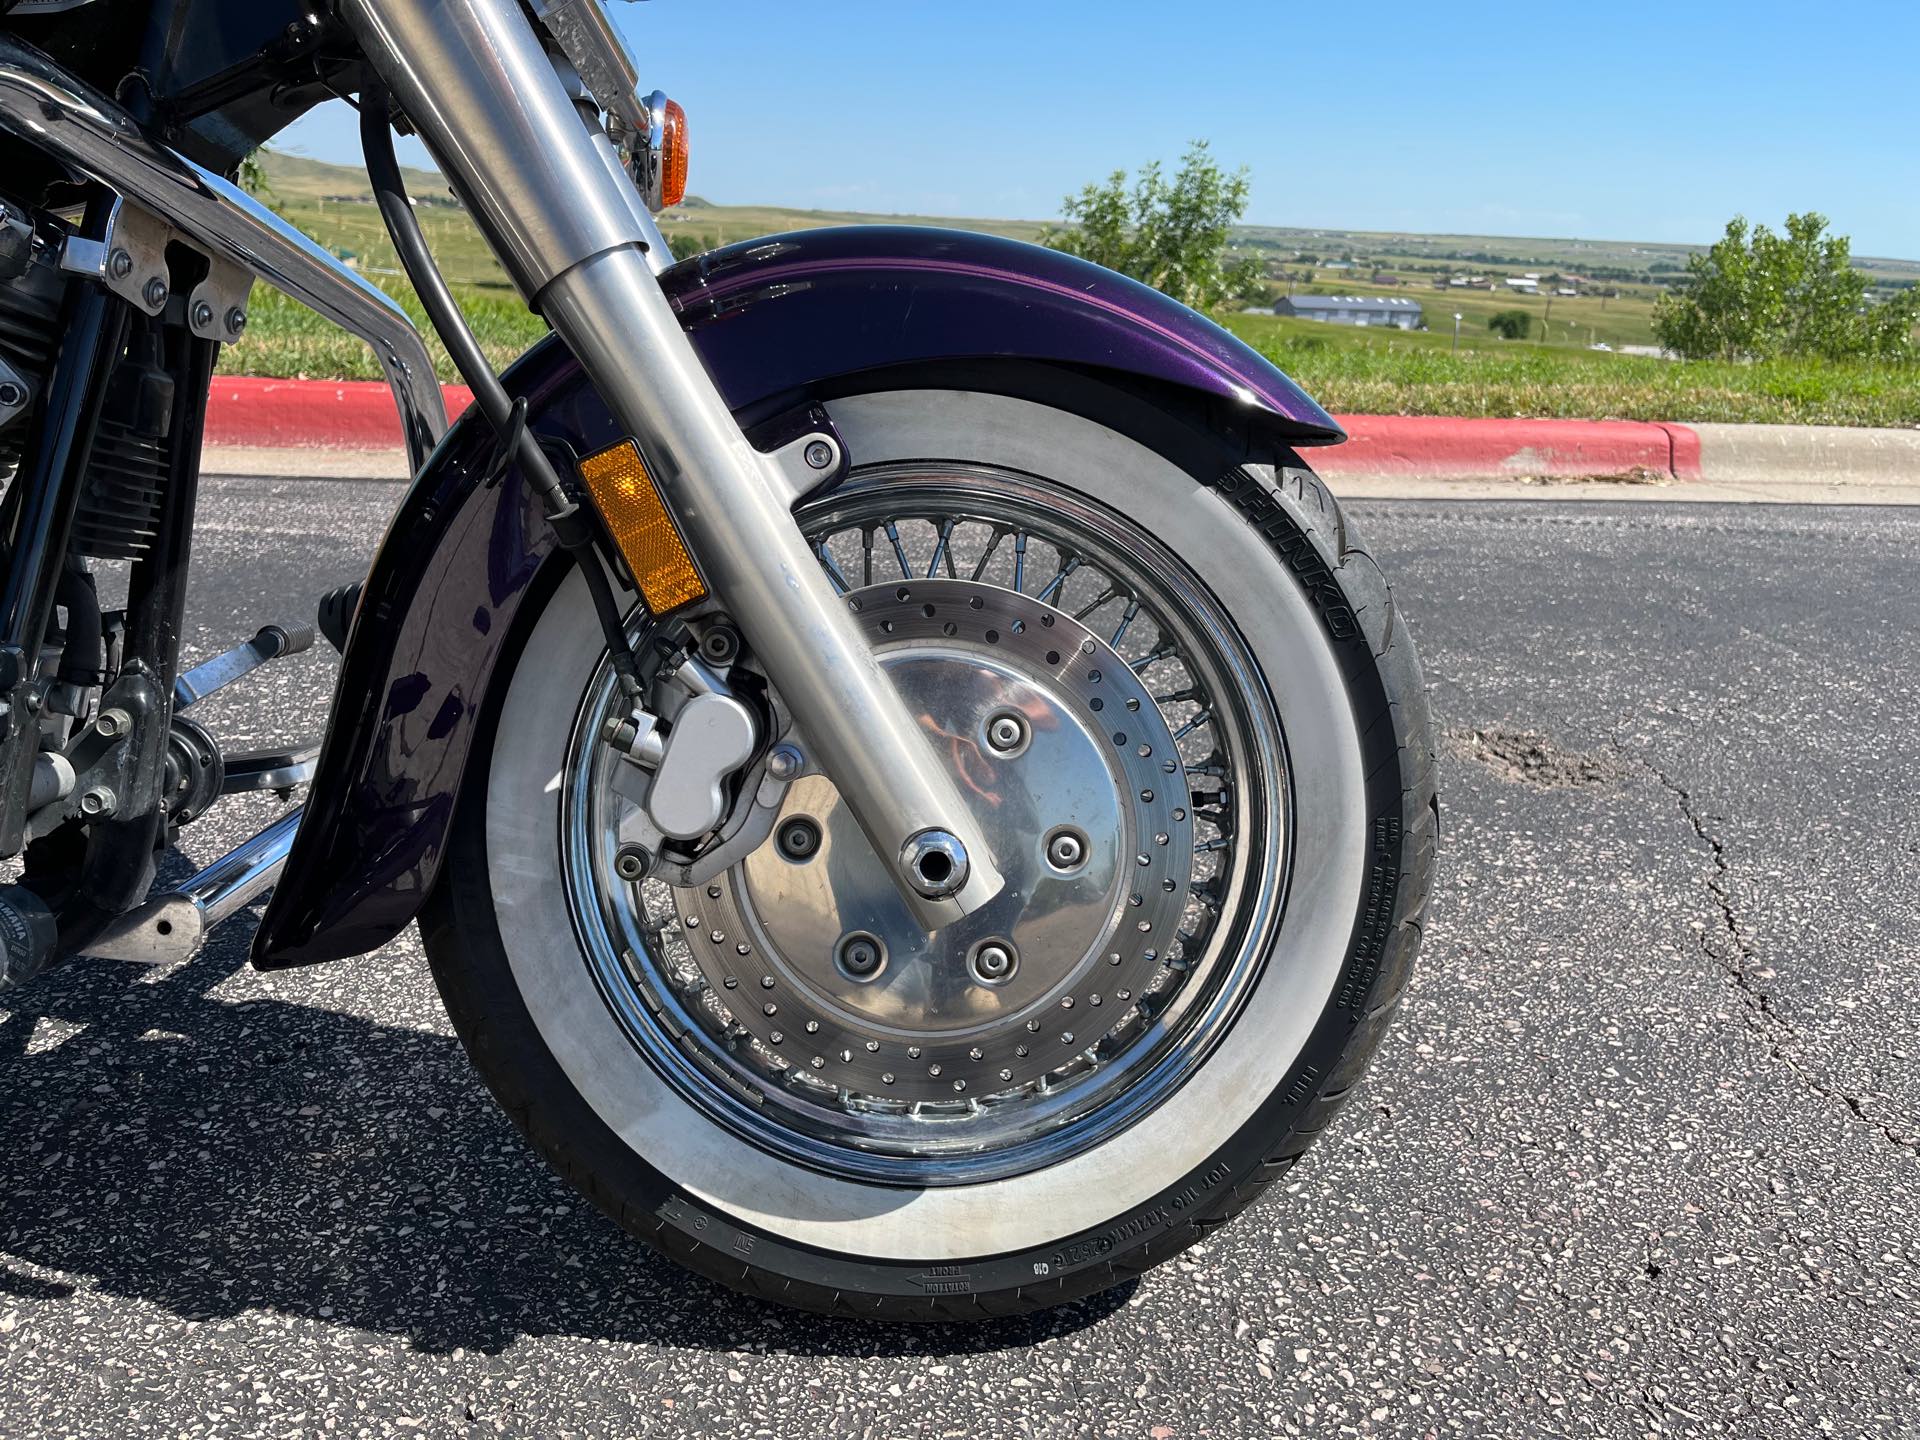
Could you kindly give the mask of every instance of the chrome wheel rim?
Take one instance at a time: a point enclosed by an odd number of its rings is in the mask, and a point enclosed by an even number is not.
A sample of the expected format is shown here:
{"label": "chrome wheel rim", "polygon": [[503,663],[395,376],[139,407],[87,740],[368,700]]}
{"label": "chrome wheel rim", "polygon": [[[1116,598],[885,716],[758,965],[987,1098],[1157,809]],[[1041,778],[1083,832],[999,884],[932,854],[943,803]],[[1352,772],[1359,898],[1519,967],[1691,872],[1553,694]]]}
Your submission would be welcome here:
{"label": "chrome wheel rim", "polygon": [[1236,629],[1188,568],[1125,518],[1033,477],[969,467],[889,466],[866,472],[800,514],[811,544],[973,798],[1010,885],[999,901],[932,938],[913,930],[826,777],[808,774],[789,788],[775,837],[794,819],[813,825],[819,843],[798,859],[774,841],[696,890],[621,880],[612,870],[626,798],[614,782],[617,761],[592,741],[615,698],[604,666],[586,690],[562,777],[562,858],[575,925],[602,997],[647,1061],[707,1115],[763,1148],[833,1175],[911,1185],[971,1183],[1040,1169],[1099,1142],[1155,1107],[1204,1061],[1254,983],[1284,902],[1290,845],[1284,743],[1272,705]]}

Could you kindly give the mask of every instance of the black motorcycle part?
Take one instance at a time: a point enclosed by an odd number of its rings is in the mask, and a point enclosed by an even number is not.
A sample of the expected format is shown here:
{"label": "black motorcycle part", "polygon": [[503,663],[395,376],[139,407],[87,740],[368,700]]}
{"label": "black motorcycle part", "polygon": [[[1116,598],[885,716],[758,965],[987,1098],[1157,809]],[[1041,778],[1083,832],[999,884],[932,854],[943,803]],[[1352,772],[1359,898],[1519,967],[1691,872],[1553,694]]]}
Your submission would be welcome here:
{"label": "black motorcycle part", "polygon": [[116,367],[109,381],[73,533],[72,546],[78,554],[105,559],[140,559],[150,556],[157,542],[171,462],[170,437],[175,396],[175,378],[162,363],[158,327],[150,322],[140,325],[129,355]]}
{"label": "black motorcycle part", "polygon": [[336,587],[322,595],[317,604],[316,625],[320,633],[337,653],[344,654],[348,632],[362,592],[363,582],[356,581]]}
{"label": "black motorcycle part", "polygon": [[174,715],[170,722],[163,785],[168,822],[175,826],[184,825],[201,816],[225,791],[225,763],[218,742],[201,724],[186,716]]}
{"label": "black motorcycle part", "polygon": [[0,886],[0,993],[31,979],[45,969],[58,952],[58,926],[53,914],[39,896],[21,885]]}

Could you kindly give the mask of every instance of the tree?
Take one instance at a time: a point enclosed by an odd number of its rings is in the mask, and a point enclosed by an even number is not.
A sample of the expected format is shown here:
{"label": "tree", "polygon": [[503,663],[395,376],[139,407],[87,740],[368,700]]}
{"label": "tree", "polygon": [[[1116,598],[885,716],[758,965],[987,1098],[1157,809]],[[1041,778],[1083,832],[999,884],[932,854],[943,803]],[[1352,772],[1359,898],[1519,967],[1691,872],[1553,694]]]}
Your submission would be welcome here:
{"label": "tree", "polygon": [[1851,266],[1849,238],[1826,234],[1826,217],[1809,212],[1788,216],[1784,235],[1736,216],[1707,254],[1690,257],[1685,278],[1658,300],[1652,326],[1662,345],[1685,358],[1761,359],[1792,355],[1835,360],[1867,359],[1910,363],[1920,359],[1913,332],[1920,319],[1920,294],[1909,293],[1880,304],[1869,303],[1870,280]]}
{"label": "tree", "polygon": [[262,156],[264,151],[256,149],[243,157],[239,163],[236,179],[241,189],[270,209],[278,212],[280,208],[278,197],[271,183]]}
{"label": "tree", "polygon": [[688,259],[711,248],[707,237],[698,234],[681,231],[676,231],[668,237],[669,250],[676,261]]}
{"label": "tree", "polygon": [[1487,324],[1490,330],[1509,340],[1526,339],[1530,333],[1532,316],[1527,312],[1520,310],[1508,310],[1495,313],[1488,317]]}
{"label": "tree", "polygon": [[1091,184],[1063,201],[1063,216],[1073,228],[1050,229],[1041,238],[1049,247],[1083,257],[1153,286],[1185,304],[1202,309],[1262,293],[1260,263],[1254,258],[1234,259],[1227,255],[1228,236],[1246,208],[1249,182],[1245,167],[1228,175],[1214,162],[1205,141],[1192,142],[1176,175],[1168,182],[1157,161],[1143,166],[1130,189],[1126,171],[1116,171],[1102,184]]}

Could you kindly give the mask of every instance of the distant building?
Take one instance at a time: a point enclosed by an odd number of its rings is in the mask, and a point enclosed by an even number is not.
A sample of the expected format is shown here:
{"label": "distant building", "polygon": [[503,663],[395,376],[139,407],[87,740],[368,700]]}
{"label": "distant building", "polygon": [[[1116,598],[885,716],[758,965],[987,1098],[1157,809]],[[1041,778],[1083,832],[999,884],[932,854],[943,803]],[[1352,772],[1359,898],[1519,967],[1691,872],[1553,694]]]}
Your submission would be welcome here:
{"label": "distant building", "polygon": [[1507,276],[1504,283],[1512,289],[1525,293],[1538,293],[1541,277],[1537,274],[1529,274],[1521,276]]}
{"label": "distant building", "polygon": [[1277,300],[1273,309],[1276,315],[1292,316],[1330,323],[1364,326],[1381,326],[1412,330],[1422,323],[1422,306],[1412,299],[1328,296],[1295,296]]}

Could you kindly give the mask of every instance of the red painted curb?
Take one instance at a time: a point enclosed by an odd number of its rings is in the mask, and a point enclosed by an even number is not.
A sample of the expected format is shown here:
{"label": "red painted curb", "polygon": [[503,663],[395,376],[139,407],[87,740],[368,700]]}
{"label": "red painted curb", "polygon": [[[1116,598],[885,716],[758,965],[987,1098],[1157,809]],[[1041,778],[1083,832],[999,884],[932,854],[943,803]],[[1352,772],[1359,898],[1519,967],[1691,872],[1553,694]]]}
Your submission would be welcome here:
{"label": "red painted curb", "polygon": [[1518,476],[1699,478],[1699,440],[1686,426],[1629,421],[1424,417],[1355,415],[1337,417],[1350,433],[1347,444],[1310,451],[1309,464],[1327,474],[1403,475],[1430,478],[1477,478],[1506,474]]}
{"label": "red painted curb", "polygon": [[[292,448],[385,449],[402,445],[397,407],[386,383],[375,381],[320,381],[218,376],[209,398],[205,443],[216,446]],[[471,391],[462,386],[442,386],[449,417],[456,416],[472,402]]]}
{"label": "red painted curb", "polygon": [[[1350,435],[1347,444],[1313,450],[1308,458],[1315,469],[1330,475],[1352,474],[1479,478],[1496,475],[1572,477],[1661,476],[1684,480],[1701,477],[1700,440],[1689,426],[1646,422],[1352,415],[1339,417]],[[383,382],[286,380],[251,377],[217,377],[210,400],[205,442],[213,446],[363,449],[399,448],[398,410]],[[471,403],[471,391],[461,386],[444,386],[448,414],[455,417]]]}

